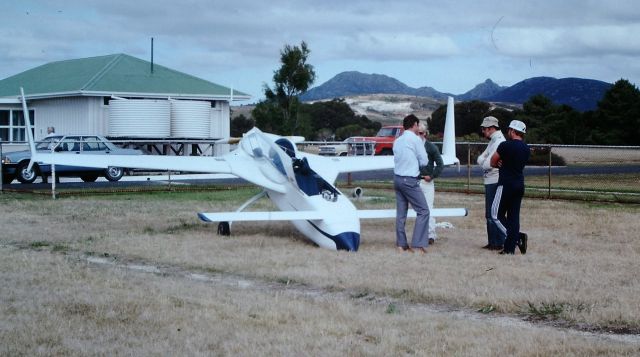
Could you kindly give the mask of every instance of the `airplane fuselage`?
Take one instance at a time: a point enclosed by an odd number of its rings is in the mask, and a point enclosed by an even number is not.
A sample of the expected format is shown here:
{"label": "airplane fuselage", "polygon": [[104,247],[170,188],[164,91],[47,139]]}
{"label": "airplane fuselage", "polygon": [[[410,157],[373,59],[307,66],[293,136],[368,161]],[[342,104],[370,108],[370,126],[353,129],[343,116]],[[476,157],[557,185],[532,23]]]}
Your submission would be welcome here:
{"label": "airplane fuselage", "polygon": [[336,250],[336,249],[356,251],[359,247],[360,235],[360,224],[355,205],[344,195],[340,193],[331,197],[320,195],[309,196],[296,187],[284,193],[268,191],[268,196],[281,211],[319,211],[327,214],[323,219],[315,220],[295,220],[291,221],[300,232],[321,247]]}

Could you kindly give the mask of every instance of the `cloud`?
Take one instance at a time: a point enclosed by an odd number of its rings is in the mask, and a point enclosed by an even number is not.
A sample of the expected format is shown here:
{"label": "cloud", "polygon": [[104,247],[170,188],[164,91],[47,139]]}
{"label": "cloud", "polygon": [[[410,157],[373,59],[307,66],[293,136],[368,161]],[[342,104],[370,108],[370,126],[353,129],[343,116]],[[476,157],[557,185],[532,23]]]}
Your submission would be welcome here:
{"label": "cloud", "polygon": [[[430,86],[447,91],[465,91],[486,78],[514,78],[519,80],[537,75],[578,76],[606,80],[622,76],[636,82],[640,81],[640,69],[637,65],[640,50],[640,8],[635,0],[550,0],[528,1],[496,0],[454,0],[450,1],[400,0],[392,2],[377,0],[306,0],[236,1],[206,0],[110,0],[68,0],[61,2],[24,0],[5,3],[0,24],[0,78],[52,61],[124,52],[145,59],[150,58],[150,37],[155,38],[155,59],[157,63],[211,80],[224,77],[223,72],[245,77],[237,82],[255,84],[256,89],[238,88],[253,93],[260,93],[260,85],[271,80],[272,71],[279,65],[279,53],[285,44],[296,45],[305,40],[311,49],[310,61],[317,69],[331,68],[331,76],[340,70],[336,64],[349,64],[341,70],[355,70],[393,75],[406,83],[413,81],[414,86]],[[319,78],[330,79],[329,73],[318,73]]]}
{"label": "cloud", "polygon": [[372,33],[360,33],[353,36],[339,38],[334,45],[337,49],[333,56],[345,59],[352,59],[382,61],[387,61],[392,60],[397,61],[408,60],[413,61],[428,58],[453,56],[459,54],[460,50],[454,40],[446,36],[440,35],[420,35],[412,33],[390,33],[374,32]]}
{"label": "cloud", "polygon": [[604,56],[621,55],[636,56],[640,55],[640,39],[634,35],[640,32],[640,24],[630,24],[626,25],[605,25],[552,28],[510,28],[498,30],[493,37],[496,49],[502,54],[517,57],[578,57],[591,56],[599,58]]}

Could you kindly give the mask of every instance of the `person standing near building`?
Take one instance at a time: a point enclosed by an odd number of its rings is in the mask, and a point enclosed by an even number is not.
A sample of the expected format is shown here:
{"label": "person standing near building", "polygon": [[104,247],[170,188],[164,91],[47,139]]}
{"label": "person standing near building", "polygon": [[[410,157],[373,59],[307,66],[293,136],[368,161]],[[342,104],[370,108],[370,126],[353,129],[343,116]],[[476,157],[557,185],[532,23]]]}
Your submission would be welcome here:
{"label": "person standing near building", "polygon": [[514,254],[516,245],[518,246],[522,254],[526,254],[527,246],[527,235],[520,232],[520,210],[522,199],[524,195],[524,177],[523,170],[530,156],[530,149],[523,139],[526,131],[526,126],[522,121],[512,120],[509,126],[507,134],[508,140],[500,144],[491,159],[491,166],[499,168],[498,186],[492,207],[492,217],[498,228],[506,237],[503,250],[499,254]]}
{"label": "person standing near building", "polygon": [[47,133],[46,137],[56,135],[55,132],[55,128],[53,126],[49,126],[48,128],[47,126]]}
{"label": "person standing near building", "polygon": [[[394,161],[394,188],[396,196],[396,248],[400,251],[410,251],[414,250],[424,254],[428,245],[427,237],[430,213],[424,195],[420,189],[420,166],[428,165],[428,158],[422,142],[418,135],[419,129],[419,120],[416,116],[411,114],[403,118],[404,133],[396,139],[393,145]],[[408,245],[405,229],[408,207],[409,203],[417,213],[412,239],[411,246]]]}
{"label": "person standing near building", "polygon": [[492,116],[484,117],[481,127],[482,133],[485,138],[489,139],[489,143],[486,148],[477,159],[477,164],[483,169],[483,179],[485,191],[485,214],[488,243],[482,248],[492,250],[502,250],[506,236],[498,229],[491,216],[491,208],[495,195],[498,184],[499,169],[491,167],[491,159],[499,144],[505,141],[504,135],[500,132],[498,119]]}
{"label": "person standing near building", "polygon": [[[420,166],[420,176],[423,178],[420,181],[420,188],[425,197],[430,213],[433,209],[435,192],[434,181],[441,173],[444,167],[444,163],[439,150],[436,145],[429,141],[427,138],[428,133],[424,124],[419,122],[419,135],[423,142],[428,159],[427,166]],[[435,217],[430,214],[428,229],[428,244],[433,244],[437,238]]]}

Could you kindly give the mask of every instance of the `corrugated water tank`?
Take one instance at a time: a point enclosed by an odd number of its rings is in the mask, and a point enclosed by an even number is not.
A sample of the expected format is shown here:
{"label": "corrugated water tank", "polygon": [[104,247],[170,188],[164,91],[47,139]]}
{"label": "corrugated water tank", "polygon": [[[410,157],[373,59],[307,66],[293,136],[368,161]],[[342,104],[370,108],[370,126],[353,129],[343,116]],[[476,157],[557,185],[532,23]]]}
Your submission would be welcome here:
{"label": "corrugated water tank", "polygon": [[208,138],[210,131],[210,118],[211,106],[210,102],[204,101],[171,100],[171,136],[182,138]]}
{"label": "corrugated water tank", "polygon": [[109,136],[118,137],[134,137],[157,138],[165,138],[170,136],[170,130],[171,126],[170,122],[171,106],[169,100],[132,99],[130,100],[119,99],[109,101]]}

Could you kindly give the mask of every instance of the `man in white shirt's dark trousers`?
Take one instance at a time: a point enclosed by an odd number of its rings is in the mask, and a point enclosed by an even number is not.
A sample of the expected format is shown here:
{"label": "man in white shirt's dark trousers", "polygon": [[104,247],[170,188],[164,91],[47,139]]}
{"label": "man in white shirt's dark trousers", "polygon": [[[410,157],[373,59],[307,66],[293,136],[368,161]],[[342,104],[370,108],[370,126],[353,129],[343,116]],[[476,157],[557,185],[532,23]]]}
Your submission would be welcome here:
{"label": "man in white shirt's dark trousers", "polygon": [[[421,179],[419,168],[428,164],[428,158],[422,141],[418,135],[419,129],[419,119],[414,115],[408,115],[403,121],[404,133],[396,139],[393,146],[394,160],[394,187],[396,195],[397,210],[396,217],[396,246],[399,251],[417,251],[421,253],[426,253],[429,220],[430,214],[427,203],[419,185]],[[412,237],[411,246],[408,245],[405,229],[408,207],[409,203],[416,212],[417,216]]]}

